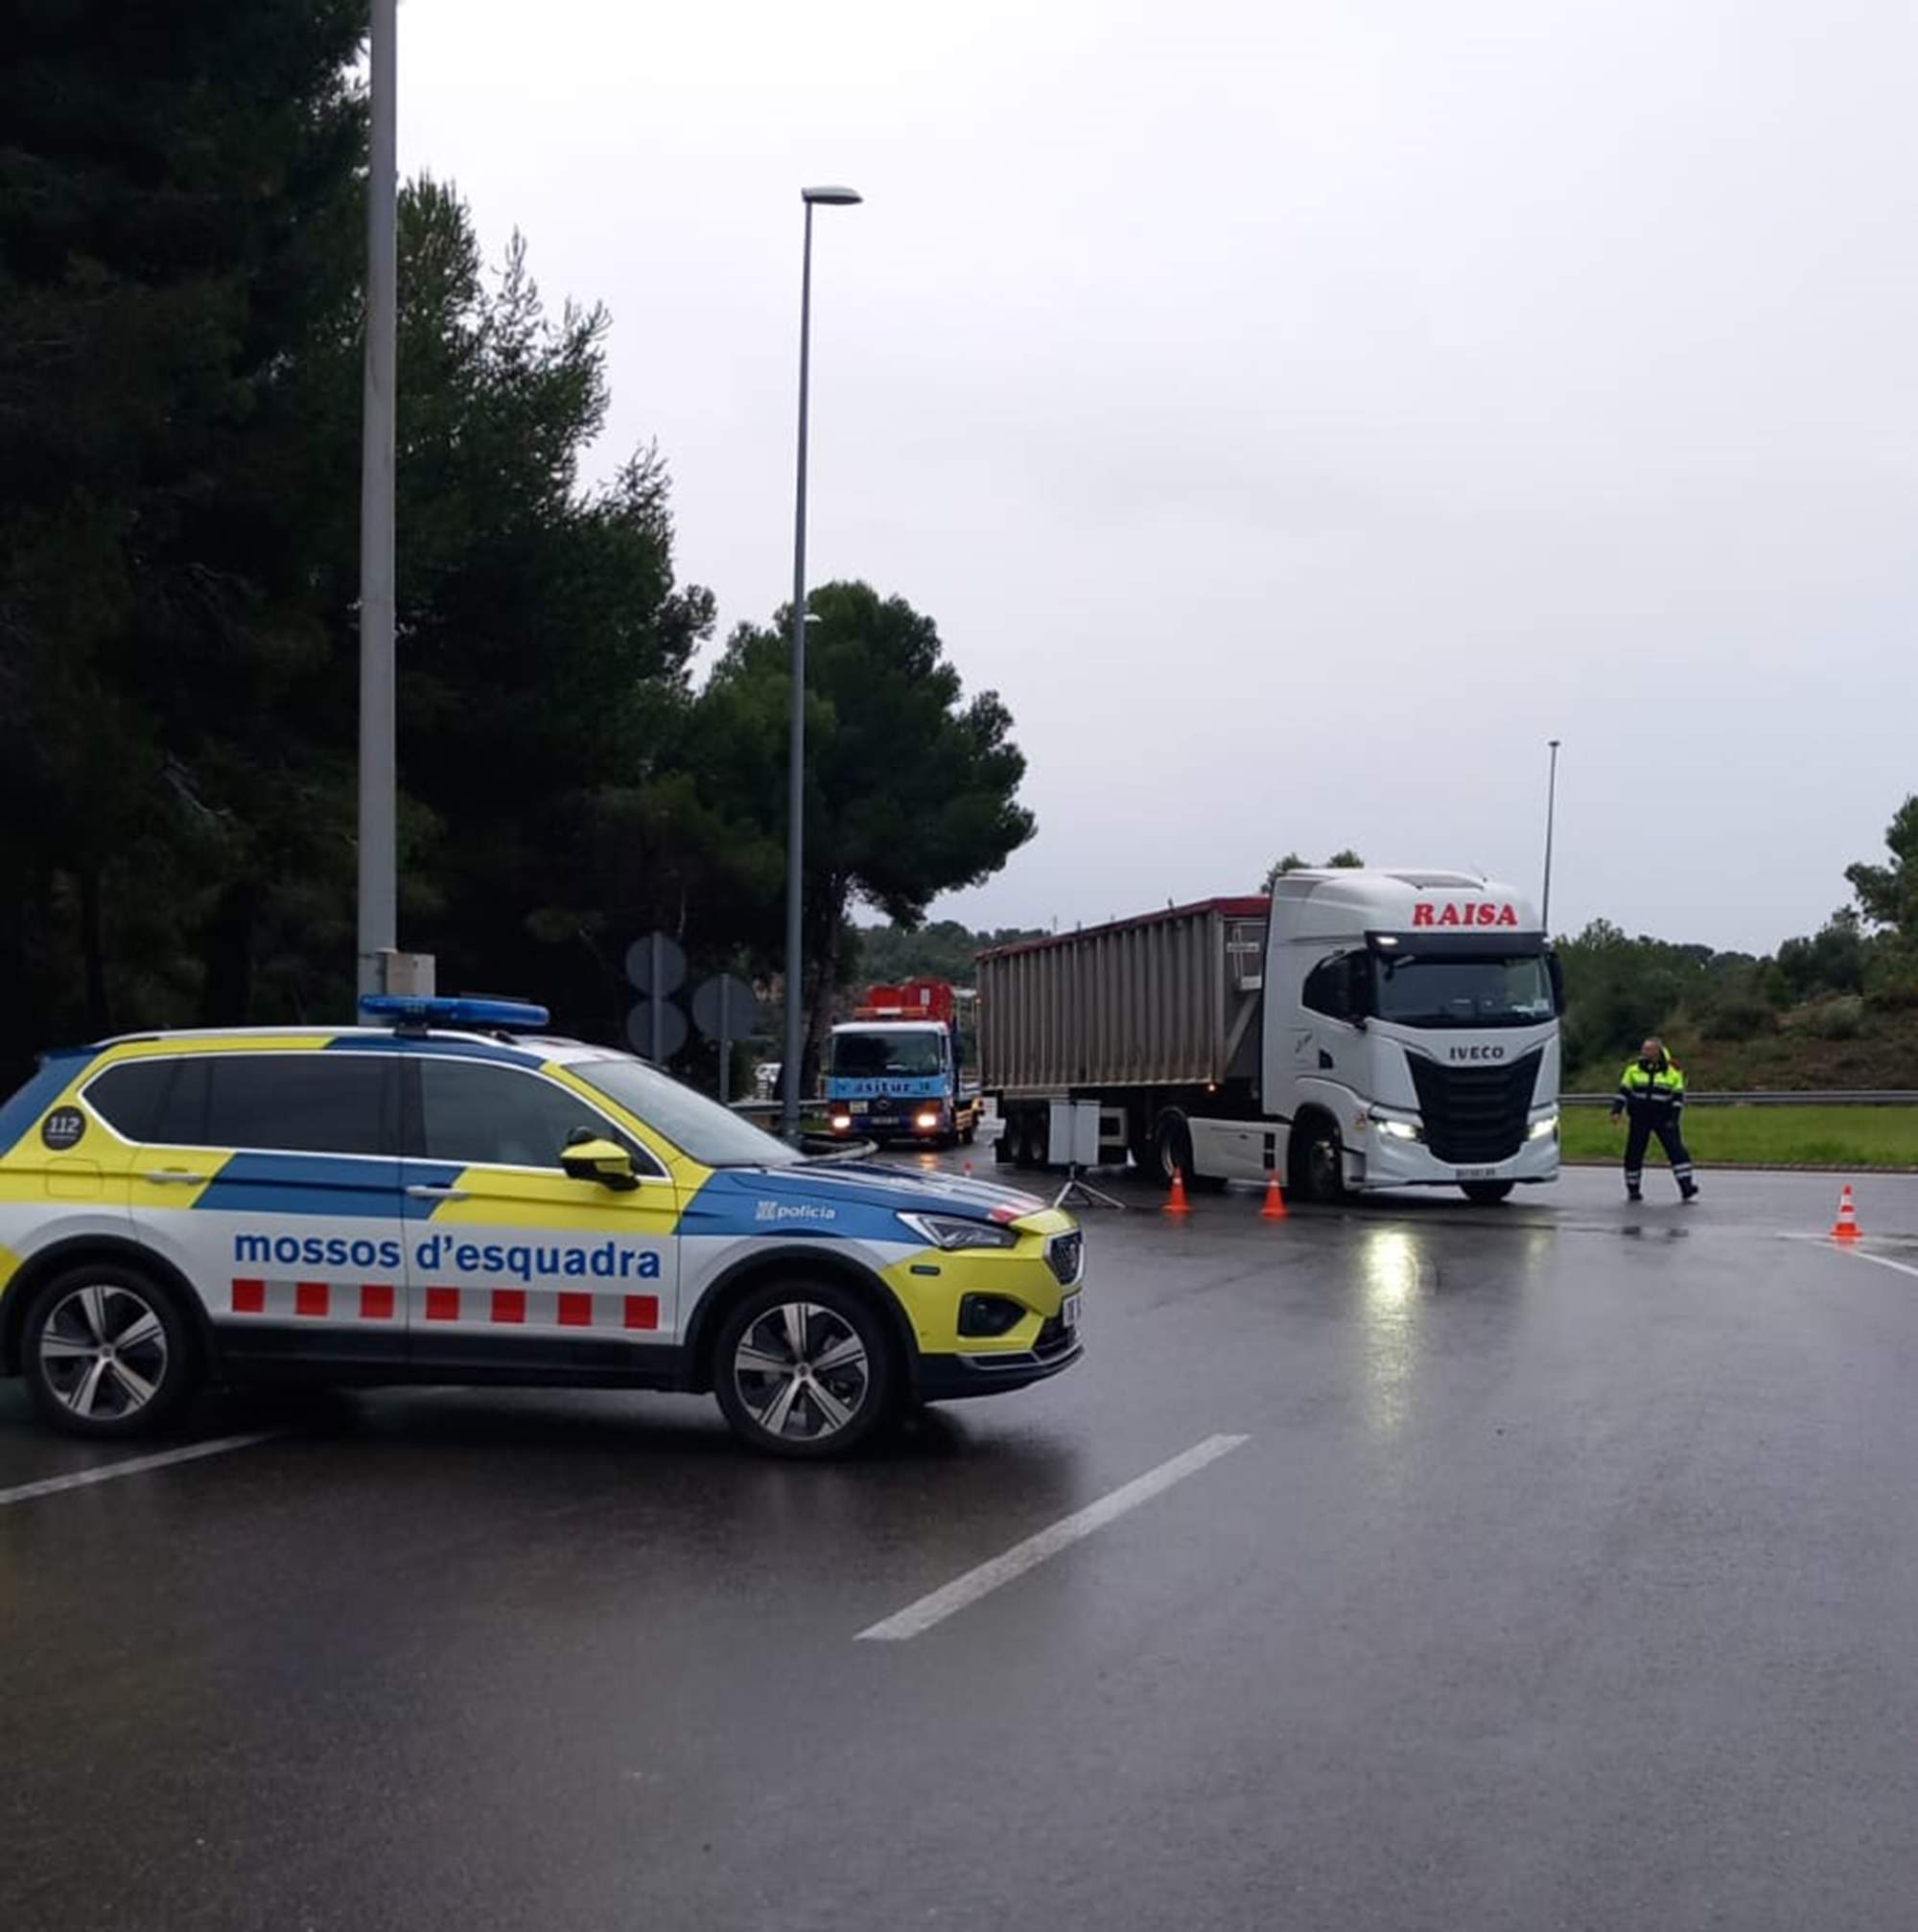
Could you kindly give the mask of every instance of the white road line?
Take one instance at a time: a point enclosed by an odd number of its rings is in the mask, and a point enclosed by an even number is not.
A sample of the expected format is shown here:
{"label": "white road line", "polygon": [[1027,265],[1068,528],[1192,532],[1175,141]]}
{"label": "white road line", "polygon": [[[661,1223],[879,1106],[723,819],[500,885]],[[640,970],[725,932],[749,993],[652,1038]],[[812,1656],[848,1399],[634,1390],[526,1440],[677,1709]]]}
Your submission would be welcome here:
{"label": "white road line", "polygon": [[1858,1247],[1848,1247],[1844,1250],[1856,1259],[1896,1270],[1918,1279],[1918,1267],[1869,1252]]}
{"label": "white road line", "polygon": [[1039,1532],[891,1617],[858,1633],[857,1641],[899,1641],[916,1637],[1244,1444],[1250,1438],[1242,1434],[1215,1434],[1079,1511]]}
{"label": "white road line", "polygon": [[223,1437],[0,1490],[0,1507],[14,1504],[238,1450],[275,1439],[277,1431]]}

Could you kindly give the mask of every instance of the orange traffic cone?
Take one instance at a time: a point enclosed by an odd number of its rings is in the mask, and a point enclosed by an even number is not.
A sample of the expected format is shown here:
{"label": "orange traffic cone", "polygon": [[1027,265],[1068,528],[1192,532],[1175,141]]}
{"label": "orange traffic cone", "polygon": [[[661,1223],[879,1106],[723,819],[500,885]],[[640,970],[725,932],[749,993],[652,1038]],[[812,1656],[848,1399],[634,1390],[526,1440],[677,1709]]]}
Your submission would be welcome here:
{"label": "orange traffic cone", "polygon": [[1191,1211],[1187,1197],[1181,1169],[1174,1167],[1168,1197],[1162,1207],[1162,1213],[1169,1216],[1181,1217],[1188,1216]]}
{"label": "orange traffic cone", "polygon": [[1269,1174],[1269,1183],[1261,1212],[1261,1218],[1271,1221],[1278,1221],[1290,1218],[1275,1171]]}
{"label": "orange traffic cone", "polygon": [[1858,1222],[1851,1185],[1847,1182],[1842,1188],[1836,1221],[1831,1232],[1831,1238],[1840,1242],[1857,1242],[1860,1237],[1861,1231]]}

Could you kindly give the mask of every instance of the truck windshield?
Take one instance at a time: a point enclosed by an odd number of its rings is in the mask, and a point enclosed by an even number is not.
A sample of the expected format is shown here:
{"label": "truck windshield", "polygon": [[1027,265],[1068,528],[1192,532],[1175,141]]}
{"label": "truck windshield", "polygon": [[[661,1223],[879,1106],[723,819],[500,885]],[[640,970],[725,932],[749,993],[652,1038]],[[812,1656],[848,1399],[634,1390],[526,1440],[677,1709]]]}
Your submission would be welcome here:
{"label": "truck windshield", "polygon": [[942,1037],[937,1032],[901,1030],[836,1034],[832,1036],[830,1073],[839,1078],[866,1079],[889,1076],[932,1076],[943,1071]]}
{"label": "truck windshield", "polygon": [[1421,957],[1415,955],[1376,959],[1374,1005],[1379,1019],[1418,1027],[1486,1027],[1537,1025],[1554,1018],[1555,1007],[1546,960],[1537,953],[1512,957]]}

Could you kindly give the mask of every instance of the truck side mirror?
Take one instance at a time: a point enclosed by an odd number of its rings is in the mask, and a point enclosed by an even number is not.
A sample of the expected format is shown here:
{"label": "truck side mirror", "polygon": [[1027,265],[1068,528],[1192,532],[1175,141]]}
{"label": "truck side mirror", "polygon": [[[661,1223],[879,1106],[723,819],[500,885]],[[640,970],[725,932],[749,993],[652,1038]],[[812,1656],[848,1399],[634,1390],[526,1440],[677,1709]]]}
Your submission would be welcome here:
{"label": "truck side mirror", "polygon": [[1546,956],[1548,971],[1555,1014],[1562,1015],[1566,1009],[1565,985],[1562,964],[1555,952],[1548,952]]}

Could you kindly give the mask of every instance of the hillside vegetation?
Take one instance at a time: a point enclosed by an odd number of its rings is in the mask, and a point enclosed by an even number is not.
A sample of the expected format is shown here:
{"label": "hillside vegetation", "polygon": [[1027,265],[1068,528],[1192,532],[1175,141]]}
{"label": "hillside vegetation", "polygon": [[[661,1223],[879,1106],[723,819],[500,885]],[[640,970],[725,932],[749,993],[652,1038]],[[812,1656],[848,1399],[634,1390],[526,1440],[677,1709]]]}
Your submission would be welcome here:
{"label": "hillside vegetation", "polygon": [[[1777,1013],[1774,1025],[1748,1040],[1705,1038],[1696,1022],[1684,1020],[1666,1028],[1662,1036],[1695,1089],[1713,1092],[1883,1089],[1918,1091],[1918,1009],[1879,1011],[1858,998],[1835,995]],[[1622,1049],[1613,1059],[1580,1065],[1566,1082],[1567,1091],[1610,1091],[1630,1048]]]}
{"label": "hillside vegetation", "polygon": [[1607,1090],[1623,1062],[1648,1033],[1663,1036],[1695,1086],[1711,1091],[1918,1088],[1918,795],[1906,800],[1885,830],[1889,865],[1856,864],[1845,870],[1856,902],[1837,909],[1816,934],[1784,940],[1774,954],[1762,956],[1627,935],[1611,922],[1597,919],[1576,938],[1557,943],[1566,981],[1565,1089],[1574,1092]]}

